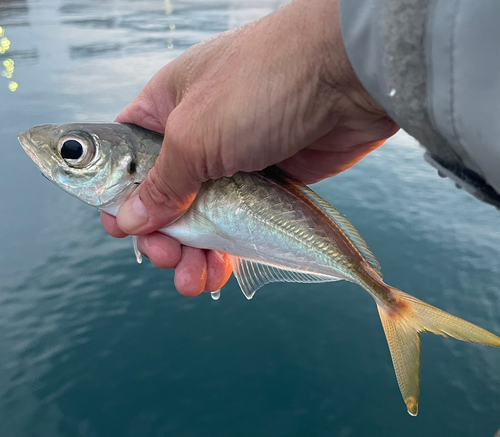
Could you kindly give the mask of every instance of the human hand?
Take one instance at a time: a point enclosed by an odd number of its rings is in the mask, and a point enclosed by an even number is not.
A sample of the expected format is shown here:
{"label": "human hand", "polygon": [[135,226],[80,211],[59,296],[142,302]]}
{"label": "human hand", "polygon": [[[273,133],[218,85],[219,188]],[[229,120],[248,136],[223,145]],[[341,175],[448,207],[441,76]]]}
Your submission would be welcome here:
{"label": "human hand", "polygon": [[342,42],[337,0],[296,0],[258,21],[192,47],[157,73],[135,100],[122,111],[116,121],[135,124],[165,134],[164,143],[156,164],[131,198],[122,205],[116,218],[102,213],[104,228],[113,236],[139,235],[139,249],[156,265],[163,268],[175,268],[175,285],[180,293],[189,296],[220,289],[231,275],[231,269],[227,257],[222,259],[212,252],[182,246],[176,241],[155,231],[171,222],[188,208],[204,181],[232,175],[238,171],[257,171],[275,163],[289,174],[307,183],[312,183],[334,175],[350,167],[381,144],[398,129],[383,110],[365,91],[352,70]]}

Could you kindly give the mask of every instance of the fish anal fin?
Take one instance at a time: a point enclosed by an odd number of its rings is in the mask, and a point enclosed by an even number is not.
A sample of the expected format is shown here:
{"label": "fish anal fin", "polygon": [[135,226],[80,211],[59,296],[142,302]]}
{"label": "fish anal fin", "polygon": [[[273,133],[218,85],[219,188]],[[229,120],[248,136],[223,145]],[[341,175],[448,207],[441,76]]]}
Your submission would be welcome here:
{"label": "fish anal fin", "polygon": [[318,283],[336,281],[342,279],[330,276],[311,273],[279,267],[250,260],[241,258],[233,255],[229,255],[230,262],[236,279],[243,293],[247,299],[251,299],[257,290],[268,283],[277,282]]}

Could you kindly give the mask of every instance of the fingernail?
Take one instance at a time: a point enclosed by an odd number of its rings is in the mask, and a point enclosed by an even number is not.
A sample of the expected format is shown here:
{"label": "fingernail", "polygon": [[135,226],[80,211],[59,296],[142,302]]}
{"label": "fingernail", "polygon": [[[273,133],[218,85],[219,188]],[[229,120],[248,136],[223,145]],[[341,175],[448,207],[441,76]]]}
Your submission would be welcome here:
{"label": "fingernail", "polygon": [[127,200],[119,209],[117,216],[117,221],[120,228],[126,232],[131,233],[147,223],[149,217],[148,212],[138,194]]}

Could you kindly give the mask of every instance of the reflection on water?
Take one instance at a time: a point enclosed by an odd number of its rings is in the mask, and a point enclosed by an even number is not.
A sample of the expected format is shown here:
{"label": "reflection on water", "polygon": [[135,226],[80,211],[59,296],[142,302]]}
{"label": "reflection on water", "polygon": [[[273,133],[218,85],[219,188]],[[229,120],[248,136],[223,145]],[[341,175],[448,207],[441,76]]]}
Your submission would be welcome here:
{"label": "reflection on water", "polygon": [[[10,41],[7,37],[6,38],[5,36],[0,39],[0,54],[4,54],[5,52],[9,50],[11,42]],[[3,28],[2,30],[2,36],[3,34]]]}
{"label": "reflection on water", "polygon": [[[4,69],[1,75],[7,79],[11,79],[14,73],[14,61],[9,58],[2,61]],[[11,41],[3,34],[5,33],[3,27],[0,27],[0,55],[4,54],[10,49]],[[8,85],[9,90],[13,92],[17,90],[18,85],[15,81],[10,81]]]}
{"label": "reflection on water", "polygon": [[101,57],[105,55],[113,53],[117,56],[120,56],[119,52],[123,45],[119,44],[94,43],[96,44],[88,44],[80,46],[74,46],[70,47],[70,57],[80,58],[97,57]]}
{"label": "reflection on water", "polygon": [[[163,436],[306,436],[493,436],[500,425],[500,358],[497,350],[428,336],[423,337],[421,413],[416,420],[405,414],[376,309],[367,294],[351,284],[271,285],[260,290],[252,302],[245,301],[233,279],[216,302],[206,296],[191,300],[178,296],[173,287],[173,274],[136,263],[129,240],[115,240],[104,234],[97,213],[44,180],[18,145],[15,135],[35,123],[73,121],[109,121],[138,94],[150,76],[192,44],[270,12],[283,2],[268,0],[72,0],[0,2],[0,24],[11,45],[0,60],[7,63],[13,77],[0,80],[0,141],[3,203],[0,216],[0,435],[26,436]],[[500,278],[498,262],[500,215],[441,179],[422,161],[420,148],[402,134],[347,172],[315,187],[354,223],[380,260],[388,283],[496,332],[500,332]],[[5,86],[13,79],[21,84],[14,94]]]}
{"label": "reflection on water", "polygon": [[11,79],[14,72],[14,61],[11,59],[7,59],[3,61],[3,65],[5,68],[6,69],[2,72],[2,76]]}
{"label": "reflection on water", "polygon": [[[93,3],[65,2],[59,9],[60,15],[72,17],[61,20],[64,25],[93,30],[92,42],[70,47],[72,57],[100,57],[104,51],[107,55],[119,57],[130,51],[135,52],[143,51],[146,46],[148,52],[154,51],[178,49],[184,50],[207,35],[213,35],[261,17],[281,5],[283,1],[239,2],[220,2],[182,1],[174,5],[172,1],[166,0],[162,2],[127,2],[127,8],[123,8],[112,2],[97,2]],[[110,44],[107,40],[109,30],[122,30],[119,44]],[[100,34],[101,29],[107,31]]]}
{"label": "reflection on water", "polygon": [[28,11],[28,5],[26,0],[3,0],[0,3],[0,24],[3,26],[26,26],[27,24],[26,20]]}
{"label": "reflection on water", "polygon": [[[18,83],[13,79],[15,67],[14,59],[21,57],[32,56],[32,54],[17,50],[12,50],[12,43],[7,34],[9,28],[27,26],[28,24],[25,18],[28,12],[28,8],[26,0],[8,0],[0,2],[0,59],[4,68],[1,75],[8,80],[7,85],[7,89],[14,93],[18,88]],[[8,55],[7,59],[2,55]]]}

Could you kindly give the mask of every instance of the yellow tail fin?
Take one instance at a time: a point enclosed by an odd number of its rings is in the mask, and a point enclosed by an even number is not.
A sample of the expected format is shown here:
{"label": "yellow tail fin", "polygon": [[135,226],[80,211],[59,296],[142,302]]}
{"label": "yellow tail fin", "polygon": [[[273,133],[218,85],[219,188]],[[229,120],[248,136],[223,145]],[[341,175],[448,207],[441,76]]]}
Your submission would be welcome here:
{"label": "yellow tail fin", "polygon": [[418,412],[418,400],[420,388],[420,377],[421,345],[419,333],[427,331],[446,337],[452,337],[460,340],[478,343],[491,346],[500,347],[500,337],[493,334],[471,323],[429,305],[397,289],[390,287],[391,292],[395,299],[395,304],[390,307],[377,303],[379,313],[386,336],[390,351],[398,383],[409,414],[415,416]]}

